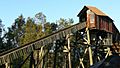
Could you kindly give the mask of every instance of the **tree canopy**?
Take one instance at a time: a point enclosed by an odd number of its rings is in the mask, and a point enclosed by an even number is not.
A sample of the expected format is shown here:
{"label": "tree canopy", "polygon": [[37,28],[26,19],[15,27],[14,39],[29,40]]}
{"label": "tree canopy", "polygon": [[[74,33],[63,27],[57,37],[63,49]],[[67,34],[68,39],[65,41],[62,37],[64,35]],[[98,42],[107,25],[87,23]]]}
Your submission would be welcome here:
{"label": "tree canopy", "polygon": [[[66,27],[68,27],[73,24],[74,20],[73,22],[73,19],[69,19],[71,18],[67,19],[61,18],[55,22],[50,22],[46,20],[46,16],[41,12],[38,13],[34,15],[36,16],[32,17],[24,18],[24,16],[22,14],[16,18],[11,26],[7,28],[7,30],[4,29],[4,24],[3,26],[1,18],[0,20],[0,53],[5,51],[16,47],[23,46],[26,44],[41,38],[54,32],[62,29]],[[21,62],[26,58],[26,55],[22,55],[24,56],[17,58],[19,59],[14,59],[14,63],[12,65],[14,66],[12,66],[13,68],[17,66],[15,65],[19,65],[17,64]],[[28,67],[28,65],[30,64],[26,63],[28,64],[24,64],[26,65],[22,67],[24,68]]]}
{"label": "tree canopy", "polygon": [[24,16],[22,14],[15,19],[13,25],[12,23],[11,27],[8,27],[7,30],[5,30],[3,25],[2,22],[1,18],[0,20],[0,52],[2,52],[9,49],[21,46],[27,43],[31,42],[40,38],[46,35],[52,34],[51,33],[59,30],[69,26],[73,24],[74,22],[72,18],[68,18],[68,19],[61,18],[57,20],[55,21],[57,22],[50,22],[45,19],[47,19],[45,14],[44,14],[41,12],[38,13],[34,15],[36,16],[32,17],[24,18]]}

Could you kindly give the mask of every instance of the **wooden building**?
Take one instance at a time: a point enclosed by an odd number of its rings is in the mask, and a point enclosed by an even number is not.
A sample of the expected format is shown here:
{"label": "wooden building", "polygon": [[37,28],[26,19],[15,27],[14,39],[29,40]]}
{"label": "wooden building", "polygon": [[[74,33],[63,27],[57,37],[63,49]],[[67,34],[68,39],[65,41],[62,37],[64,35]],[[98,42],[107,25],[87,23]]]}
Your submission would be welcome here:
{"label": "wooden building", "polygon": [[[119,31],[116,27],[114,23],[113,24],[114,21],[107,15],[98,9],[98,8],[90,6],[84,6],[82,10],[81,10],[77,16],[79,17],[79,22],[82,23],[86,22],[87,27],[91,30],[91,41],[95,41],[93,40],[97,38],[97,36],[99,36],[103,37],[103,45],[108,45],[113,46],[114,49],[114,45],[117,45],[117,47],[119,47],[120,44],[119,41],[120,43],[119,35],[120,37]],[[118,48],[119,50],[120,48]]]}
{"label": "wooden building", "polygon": [[111,32],[112,33],[114,28],[112,28],[113,26],[112,27],[113,21],[109,16],[108,16],[104,13],[95,7],[89,6],[84,6],[84,7],[77,16],[79,17],[79,21],[80,23],[85,22],[86,22],[87,26],[88,27],[94,29],[104,30],[108,32]]}

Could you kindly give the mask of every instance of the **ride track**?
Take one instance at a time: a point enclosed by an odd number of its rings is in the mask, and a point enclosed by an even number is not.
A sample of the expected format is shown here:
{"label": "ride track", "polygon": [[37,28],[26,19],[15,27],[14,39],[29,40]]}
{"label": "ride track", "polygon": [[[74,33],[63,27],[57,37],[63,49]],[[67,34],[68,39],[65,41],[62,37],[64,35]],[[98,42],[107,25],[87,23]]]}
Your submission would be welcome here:
{"label": "ride track", "polygon": [[84,23],[78,23],[69,27],[62,29],[51,34],[41,38],[32,42],[26,44],[22,46],[14,48],[4,52],[0,53],[0,65],[4,64],[8,62],[10,62],[10,63],[14,61],[12,60],[19,58],[21,56],[25,55],[29,56],[31,53],[32,52],[37,49],[39,49],[44,45],[50,46],[49,45],[49,44],[54,42],[55,41],[59,39],[62,39],[67,36],[67,35],[82,29],[86,28],[86,22],[82,22]]}

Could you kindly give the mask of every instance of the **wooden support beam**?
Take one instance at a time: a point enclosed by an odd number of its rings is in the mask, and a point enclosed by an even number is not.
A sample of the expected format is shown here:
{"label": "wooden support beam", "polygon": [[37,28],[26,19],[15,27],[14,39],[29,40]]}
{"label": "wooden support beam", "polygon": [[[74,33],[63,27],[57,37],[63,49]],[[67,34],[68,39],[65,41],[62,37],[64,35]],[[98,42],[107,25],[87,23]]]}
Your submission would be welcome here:
{"label": "wooden support beam", "polygon": [[5,63],[5,68],[10,68],[10,64],[9,63]]}
{"label": "wooden support beam", "polygon": [[[46,54],[47,56],[48,50],[44,50],[44,54],[43,52],[41,57],[39,57],[39,60],[36,66],[38,67],[36,68],[40,68],[42,66],[40,66],[42,61],[45,56]],[[42,67],[43,68],[45,66]]]}
{"label": "wooden support beam", "polygon": [[69,50],[68,55],[69,64],[69,68],[71,68],[71,58],[70,47],[70,34],[67,35],[68,49]]}
{"label": "wooden support beam", "polygon": [[[39,56],[40,54],[40,59],[44,54],[43,47],[45,46],[42,46],[40,52]],[[40,68],[43,68],[43,57],[40,64]]]}
{"label": "wooden support beam", "polygon": [[35,65],[34,60],[33,53],[32,51],[30,58],[30,68],[35,68],[35,66],[34,63]]}
{"label": "wooden support beam", "polygon": [[80,61],[80,65],[81,63],[82,68],[85,68],[84,63],[83,65],[84,55],[87,53],[88,49],[87,47],[84,52],[83,57],[79,59]]}
{"label": "wooden support beam", "polygon": [[90,29],[86,28],[87,36],[87,40],[89,48],[88,47],[89,54],[90,66],[94,64],[93,63],[92,52],[90,44],[90,35],[89,30]]}
{"label": "wooden support beam", "polygon": [[107,53],[105,57],[106,58],[111,55],[112,55],[112,54],[109,47],[107,47]]}
{"label": "wooden support beam", "polygon": [[65,51],[64,49],[63,52],[69,52],[69,48],[68,50],[67,46],[64,46]]}
{"label": "wooden support beam", "polygon": [[53,43],[55,45],[54,56],[54,64],[53,68],[56,68],[56,64],[57,54],[57,44],[58,46],[57,41]]}
{"label": "wooden support beam", "polygon": [[99,56],[97,57],[99,61],[101,60]]}
{"label": "wooden support beam", "polygon": [[83,62],[82,61],[84,60],[80,59],[80,63],[82,67],[83,68],[85,68]]}
{"label": "wooden support beam", "polygon": [[91,47],[89,47],[89,56],[90,64],[92,67],[93,64],[92,53]]}

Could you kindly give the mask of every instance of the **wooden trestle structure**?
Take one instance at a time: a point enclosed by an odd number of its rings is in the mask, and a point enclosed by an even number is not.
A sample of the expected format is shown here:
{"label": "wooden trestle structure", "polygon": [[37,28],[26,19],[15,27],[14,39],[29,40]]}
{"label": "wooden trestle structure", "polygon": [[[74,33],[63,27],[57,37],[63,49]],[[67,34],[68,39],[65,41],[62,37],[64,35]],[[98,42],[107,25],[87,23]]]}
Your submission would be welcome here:
{"label": "wooden trestle structure", "polygon": [[[118,43],[119,45],[119,38],[117,39],[115,38],[119,37],[119,32],[115,26],[111,26],[114,25],[113,21],[107,16],[100,11],[94,7],[91,7],[85,6],[78,15],[79,19],[80,19],[79,23],[76,24],[61,30],[55,32],[49,35],[32,42],[29,43],[23,46],[22,46],[0,53],[0,65],[5,65],[6,68],[11,68],[11,64],[15,61],[14,60],[24,56],[26,56],[25,60],[24,60],[20,63],[18,63],[17,67],[14,68],[22,68],[22,67],[28,59],[29,61],[29,67],[32,68],[82,68],[88,68],[98,62],[103,60],[109,56],[112,55],[118,54],[118,51],[115,50],[115,48],[112,48],[114,43]],[[105,19],[106,22],[105,23],[109,22],[109,25],[103,28],[105,28],[106,29],[102,29],[102,27],[97,25],[103,25],[99,22],[104,21],[102,18]],[[91,15],[94,14],[93,20],[91,22]],[[114,30],[111,29],[115,28],[114,29]],[[95,10],[97,11],[94,11]],[[91,13],[92,12],[94,13]],[[103,23],[104,25],[104,22]],[[112,32],[113,31],[115,32]]]}

